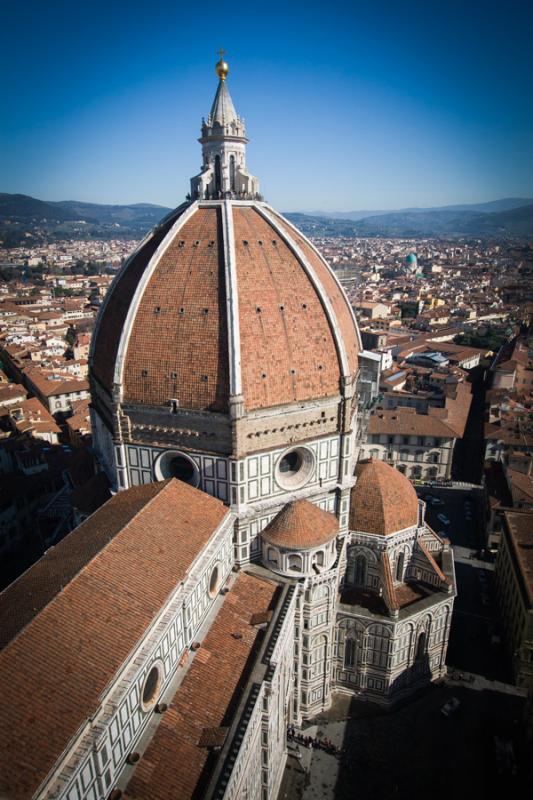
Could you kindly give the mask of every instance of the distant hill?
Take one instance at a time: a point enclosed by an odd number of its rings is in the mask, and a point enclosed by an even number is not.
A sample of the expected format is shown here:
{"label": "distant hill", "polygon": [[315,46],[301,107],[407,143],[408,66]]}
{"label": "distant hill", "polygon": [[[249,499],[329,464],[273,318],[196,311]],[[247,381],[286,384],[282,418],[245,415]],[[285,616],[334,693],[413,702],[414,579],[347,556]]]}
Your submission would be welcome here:
{"label": "distant hill", "polygon": [[468,210],[443,210],[408,212],[399,212],[366,218],[355,223],[359,235],[375,235],[408,237],[413,236],[495,236],[526,237],[533,236],[533,203],[511,210],[484,213]]}
{"label": "distant hill", "polygon": [[533,204],[533,198],[503,198],[503,199],[481,203],[473,204],[460,204],[425,208],[411,207],[396,210],[392,211],[388,210],[368,210],[341,212],[329,212],[315,211],[309,212],[309,216],[357,221],[364,218],[387,215],[394,213],[424,213],[436,211],[466,211],[486,213],[498,212],[511,210]]}
{"label": "distant hill", "polygon": [[287,212],[286,216],[306,234],[321,236],[368,236],[399,237],[403,238],[441,236],[446,237],[464,236],[471,237],[533,237],[533,202],[510,210],[486,212],[482,213],[468,209],[421,210],[392,212],[384,213],[353,221],[349,220]]}
{"label": "distant hill", "polygon": [[62,208],[59,204],[53,204],[43,201],[21,194],[12,194],[0,193],[0,220],[10,219],[31,220],[53,220],[57,221],[72,220],[76,218],[72,213],[67,210]]}
{"label": "distant hill", "polygon": [[103,224],[138,225],[150,227],[155,224],[172,209],[161,206],[141,203],[126,205],[109,205],[89,203],[84,203],[76,201],[60,201],[47,204],[58,208],[69,214],[73,214],[75,219],[94,221]]}
{"label": "distant hill", "polygon": [[143,203],[124,205],[110,205],[87,203],[76,201],[43,201],[26,195],[2,193],[0,197],[0,232],[4,240],[13,245],[30,233],[35,239],[86,238],[141,238],[161,219],[172,210],[167,207]]}
{"label": "distant hill", "polygon": [[[475,236],[533,237],[533,201],[516,198],[505,198],[487,203],[424,209],[407,209],[391,212],[345,212],[339,218],[324,214],[313,215],[294,212],[285,213],[287,217],[305,233],[317,236],[383,236],[388,237]],[[140,238],[172,210],[167,207],[144,203],[121,205],[94,204],[75,201],[43,201],[24,194],[0,194],[0,232],[4,241],[12,245],[30,235],[37,239],[84,238]],[[351,219],[350,215],[369,214],[363,218]]]}

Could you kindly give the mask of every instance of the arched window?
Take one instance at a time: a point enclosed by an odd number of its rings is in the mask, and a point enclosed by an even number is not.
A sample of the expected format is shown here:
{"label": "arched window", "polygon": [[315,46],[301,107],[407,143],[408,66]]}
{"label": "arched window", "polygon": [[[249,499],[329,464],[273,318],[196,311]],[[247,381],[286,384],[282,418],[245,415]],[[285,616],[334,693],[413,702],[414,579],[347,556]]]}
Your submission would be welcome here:
{"label": "arched window", "polygon": [[405,557],[402,551],[397,558],[396,569],[396,580],[401,581],[403,580],[404,562]]}
{"label": "arched window", "polygon": [[398,471],[399,471],[403,474],[405,474],[406,470],[406,465],[404,464],[399,464],[397,467]]}
{"label": "arched window", "polygon": [[229,159],[230,173],[230,187],[231,191],[235,191],[235,158],[232,154]]}
{"label": "arched window", "polygon": [[215,190],[217,193],[221,191],[221,171],[220,156],[216,154],[215,159]]}
{"label": "arched window", "polygon": [[357,646],[356,642],[355,637],[350,635],[346,638],[345,642],[344,657],[344,667],[349,669],[356,666],[357,654]]}
{"label": "arched window", "polygon": [[288,568],[293,571],[300,572],[302,571],[302,557],[297,554],[291,554],[288,558]]}
{"label": "arched window", "polygon": [[354,567],[354,584],[360,586],[366,584],[367,566],[367,561],[364,555],[359,555],[355,558]]}
{"label": "arched window", "polygon": [[422,631],[418,637],[415,658],[416,661],[419,662],[423,660],[425,656],[426,638],[426,632]]}

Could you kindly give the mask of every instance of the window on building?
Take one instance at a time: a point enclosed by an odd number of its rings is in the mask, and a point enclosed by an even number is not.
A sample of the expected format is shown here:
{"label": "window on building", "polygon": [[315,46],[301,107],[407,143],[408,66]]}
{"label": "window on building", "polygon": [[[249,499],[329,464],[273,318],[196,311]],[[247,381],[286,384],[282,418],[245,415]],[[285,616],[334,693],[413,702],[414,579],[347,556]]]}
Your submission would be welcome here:
{"label": "window on building", "polygon": [[367,561],[365,556],[361,554],[355,558],[354,565],[354,583],[359,586],[366,584],[367,570]]}
{"label": "window on building", "polygon": [[405,557],[402,551],[397,558],[396,569],[396,580],[401,581],[403,580],[404,564]]}
{"label": "window on building", "polygon": [[215,159],[215,190],[217,193],[221,191],[221,171],[220,156],[216,154]]}
{"label": "window on building", "polygon": [[418,663],[423,660],[426,654],[426,634],[423,630],[418,637],[416,651],[415,659]]}
{"label": "window on building", "polygon": [[297,554],[291,554],[288,558],[288,568],[293,571],[300,572],[302,571],[302,557]]}
{"label": "window on building", "polygon": [[230,187],[232,191],[236,191],[235,172],[235,158],[232,154],[229,159],[230,169]]}
{"label": "window on building", "polygon": [[350,635],[346,638],[345,642],[344,657],[344,667],[349,669],[354,667],[356,664],[356,641],[354,637]]}

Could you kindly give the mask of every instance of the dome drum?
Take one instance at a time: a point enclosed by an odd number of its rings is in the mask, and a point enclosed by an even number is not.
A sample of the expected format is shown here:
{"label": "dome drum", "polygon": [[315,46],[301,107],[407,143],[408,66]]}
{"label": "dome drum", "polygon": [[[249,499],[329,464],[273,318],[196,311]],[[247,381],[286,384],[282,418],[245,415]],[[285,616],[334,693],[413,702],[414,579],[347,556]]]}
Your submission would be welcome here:
{"label": "dome drum", "polygon": [[330,569],[334,565],[337,555],[336,545],[334,540],[324,545],[308,549],[294,550],[269,544],[263,539],[262,548],[262,564],[274,572],[288,577],[299,578],[315,576]]}

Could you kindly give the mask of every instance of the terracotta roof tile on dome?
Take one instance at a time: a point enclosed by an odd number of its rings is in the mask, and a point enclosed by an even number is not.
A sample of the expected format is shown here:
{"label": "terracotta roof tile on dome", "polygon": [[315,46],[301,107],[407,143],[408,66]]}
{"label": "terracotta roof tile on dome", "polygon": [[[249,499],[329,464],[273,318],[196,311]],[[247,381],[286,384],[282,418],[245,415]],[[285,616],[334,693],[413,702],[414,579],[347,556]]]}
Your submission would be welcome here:
{"label": "terracotta roof tile on dome", "polygon": [[[116,356],[123,327],[138,284],[150,260],[172,226],[184,210],[185,206],[180,206],[155,228],[128,260],[110,287],[99,316],[97,335],[93,341],[94,355],[92,359],[92,374],[110,394],[113,388],[113,378]],[[98,340],[98,348],[94,347]]]}
{"label": "terracotta roof tile on dome", "polygon": [[409,480],[399,471],[380,460],[371,459],[358,463],[356,469],[357,483],[351,492],[350,513],[350,529],[378,535],[388,535],[417,524],[419,507],[416,492]]}
{"label": "terracotta roof tile on dome", "polygon": [[340,390],[340,366],[332,330],[317,292],[299,261],[279,236],[275,228],[252,207],[236,207],[233,212],[239,304],[243,392],[247,409],[273,406],[310,399],[337,395]]}
{"label": "terracotta roof tile on dome", "polygon": [[348,301],[340,285],[322,257],[318,254],[309,241],[280,214],[276,214],[279,223],[301,249],[304,256],[311,264],[324,288],[332,305],[342,336],[347,355],[350,372],[355,375],[358,367],[358,361],[359,343],[355,325]]}
{"label": "terracotta roof tile on dome", "polygon": [[169,244],[147,284],[135,315],[127,348],[124,366],[124,397],[127,402],[144,405],[167,405],[169,398],[177,397],[183,408],[228,411],[229,393],[229,364],[227,330],[225,274],[220,208],[199,208],[185,223]]}
{"label": "terracotta roof tile on dome", "polygon": [[332,514],[320,509],[312,503],[306,500],[298,500],[287,504],[283,508],[262,532],[263,538],[270,543],[288,549],[310,548],[322,545],[334,538],[338,532],[338,519]]}
{"label": "terracotta roof tile on dome", "polygon": [[264,203],[242,204],[235,202],[199,201],[173,213],[138,250],[111,287],[97,322],[91,356],[91,374],[111,395],[116,379],[124,403],[140,406],[168,406],[171,399],[178,399],[180,408],[228,413],[230,393],[242,393],[246,411],[341,395],[344,377],[357,372],[358,332],[347,301],[326,263],[318,256],[306,239]]}

